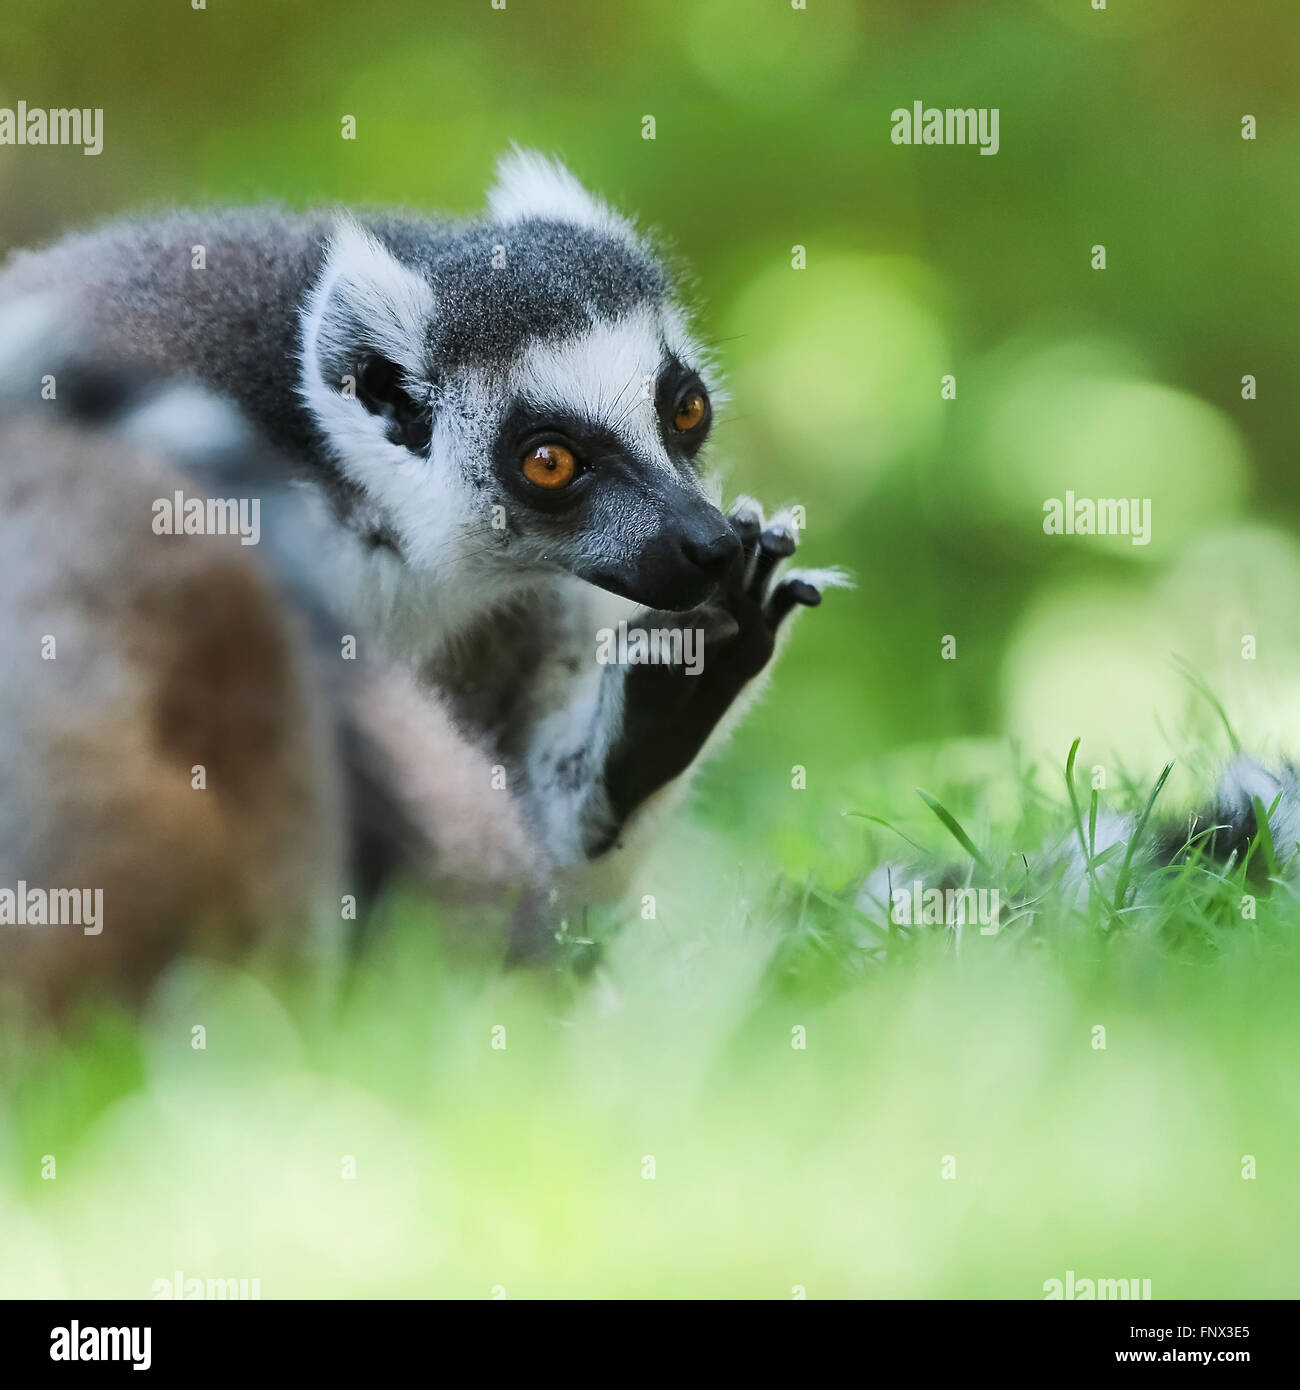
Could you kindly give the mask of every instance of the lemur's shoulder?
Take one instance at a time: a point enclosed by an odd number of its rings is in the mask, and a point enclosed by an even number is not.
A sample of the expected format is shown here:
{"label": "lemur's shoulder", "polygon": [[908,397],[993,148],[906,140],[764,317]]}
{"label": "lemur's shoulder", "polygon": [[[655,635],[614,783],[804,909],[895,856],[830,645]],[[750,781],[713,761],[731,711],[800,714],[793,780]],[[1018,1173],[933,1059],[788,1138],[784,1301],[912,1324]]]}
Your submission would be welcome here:
{"label": "lemur's shoulder", "polygon": [[15,251],[0,270],[0,297],[12,298],[37,293],[63,292],[85,297],[93,304],[97,297],[132,292],[133,301],[116,306],[130,313],[150,305],[172,311],[171,293],[185,284],[194,295],[204,288],[196,271],[212,269],[215,283],[226,286],[237,281],[260,287],[277,278],[292,280],[311,273],[319,264],[335,215],[328,209],[296,211],[273,204],[245,206],[216,205],[113,217],[88,228],[65,234],[39,247]]}
{"label": "lemur's shoulder", "polygon": [[239,403],[281,447],[306,456],[316,445],[310,421],[298,407],[296,392],[300,303],[321,265],[330,222],[325,215],[293,214],[274,208],[245,209],[215,208],[115,220],[34,251],[18,253],[0,274],[0,299],[42,295],[62,301],[86,349],[102,361],[136,363],[162,376],[192,378]]}

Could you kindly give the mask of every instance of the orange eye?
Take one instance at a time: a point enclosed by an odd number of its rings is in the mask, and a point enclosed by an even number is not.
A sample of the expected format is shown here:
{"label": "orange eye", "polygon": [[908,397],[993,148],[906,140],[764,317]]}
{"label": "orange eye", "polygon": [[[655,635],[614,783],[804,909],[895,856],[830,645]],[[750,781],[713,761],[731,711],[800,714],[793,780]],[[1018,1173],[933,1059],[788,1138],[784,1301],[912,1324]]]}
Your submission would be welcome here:
{"label": "orange eye", "polygon": [[572,453],[565,447],[555,444],[544,444],[531,451],[523,459],[523,473],[528,480],[537,486],[548,489],[557,489],[567,486],[576,474],[576,462]]}
{"label": "orange eye", "polygon": [[678,406],[674,419],[674,424],[677,430],[687,432],[698,426],[705,416],[707,403],[703,393],[694,390],[686,396]]}

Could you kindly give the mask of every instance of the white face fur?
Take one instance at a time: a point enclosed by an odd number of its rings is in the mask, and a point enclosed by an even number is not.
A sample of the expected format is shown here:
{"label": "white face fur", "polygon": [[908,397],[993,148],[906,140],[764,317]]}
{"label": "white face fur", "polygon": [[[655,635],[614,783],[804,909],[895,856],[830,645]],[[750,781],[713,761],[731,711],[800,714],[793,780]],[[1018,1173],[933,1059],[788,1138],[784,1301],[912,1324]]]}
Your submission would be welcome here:
{"label": "white face fur", "polygon": [[[684,608],[700,602],[714,586],[730,533],[695,465],[718,394],[709,364],[668,292],[657,262],[630,226],[585,192],[561,165],[518,151],[502,164],[485,223],[430,232],[441,238],[424,257],[403,257],[351,218],[339,221],[322,272],[303,309],[302,393],[342,474],[359,492],[348,519],[358,537],[386,536],[388,545],[361,544],[355,563],[371,575],[382,572],[380,603],[397,604],[413,590],[419,604],[470,611],[557,574],[570,573],[650,606]],[[558,459],[575,467],[570,483],[538,485],[529,456],[538,447],[549,467]],[[480,331],[441,343],[438,331],[457,315]],[[510,259],[514,282],[492,282],[499,258]]]}

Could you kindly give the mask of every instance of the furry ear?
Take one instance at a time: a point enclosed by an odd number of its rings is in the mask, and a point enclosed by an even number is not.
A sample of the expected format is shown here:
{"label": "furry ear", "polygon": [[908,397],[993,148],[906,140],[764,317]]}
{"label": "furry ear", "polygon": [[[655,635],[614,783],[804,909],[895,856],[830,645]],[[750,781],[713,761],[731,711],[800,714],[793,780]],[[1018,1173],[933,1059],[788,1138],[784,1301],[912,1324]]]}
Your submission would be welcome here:
{"label": "furry ear", "polygon": [[495,182],[487,197],[488,213],[493,221],[504,224],[530,219],[559,221],[594,230],[624,236],[633,236],[631,225],[585,189],[563,164],[538,152],[512,145],[511,151],[498,161]]}
{"label": "furry ear", "polygon": [[380,240],[351,219],[340,218],[326,252],[325,268],[304,310],[304,356],[307,375],[331,391],[350,395],[383,422],[388,439],[418,454],[428,451],[431,425],[428,372],[424,349],[434,312],[433,291],[421,276],[400,262]]}
{"label": "furry ear", "polygon": [[351,218],[340,217],[327,249],[324,269],[305,311],[305,339],[316,354],[327,381],[338,370],[338,378],[368,356],[381,356],[419,381],[425,374],[424,346],[435,309],[431,287],[418,273],[401,263],[385,245]]}

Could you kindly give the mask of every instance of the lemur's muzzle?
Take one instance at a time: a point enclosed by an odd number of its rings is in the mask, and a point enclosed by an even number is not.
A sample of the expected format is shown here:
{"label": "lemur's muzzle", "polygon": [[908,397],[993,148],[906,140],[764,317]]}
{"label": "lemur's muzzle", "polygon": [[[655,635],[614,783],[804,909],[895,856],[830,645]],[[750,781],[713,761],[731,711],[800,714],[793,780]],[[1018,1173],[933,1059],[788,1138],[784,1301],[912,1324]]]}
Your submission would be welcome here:
{"label": "lemur's muzzle", "polygon": [[618,572],[594,578],[597,583],[649,608],[679,611],[693,609],[707,600],[741,555],[741,540],[723,514],[701,499],[684,495],[678,507],[665,507],[661,529]]}
{"label": "lemur's muzzle", "polygon": [[720,582],[740,552],[740,539],[729,525],[723,530],[703,541],[690,537],[683,539],[681,549],[687,561],[715,582]]}

